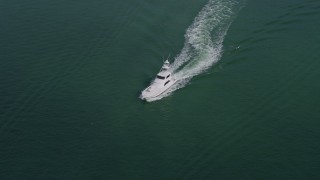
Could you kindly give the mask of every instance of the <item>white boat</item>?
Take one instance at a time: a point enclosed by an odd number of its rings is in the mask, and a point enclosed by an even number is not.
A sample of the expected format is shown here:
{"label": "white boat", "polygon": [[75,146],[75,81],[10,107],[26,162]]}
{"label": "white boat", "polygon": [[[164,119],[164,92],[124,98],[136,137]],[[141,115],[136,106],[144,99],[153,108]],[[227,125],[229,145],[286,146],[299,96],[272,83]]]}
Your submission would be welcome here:
{"label": "white boat", "polygon": [[140,97],[142,100],[146,100],[148,101],[150,99],[155,98],[163,93],[167,90],[168,90],[170,86],[172,86],[176,81],[174,77],[172,77],[170,66],[170,64],[168,60],[166,60],[163,65],[156,77],[147,88],[143,90],[140,96]]}

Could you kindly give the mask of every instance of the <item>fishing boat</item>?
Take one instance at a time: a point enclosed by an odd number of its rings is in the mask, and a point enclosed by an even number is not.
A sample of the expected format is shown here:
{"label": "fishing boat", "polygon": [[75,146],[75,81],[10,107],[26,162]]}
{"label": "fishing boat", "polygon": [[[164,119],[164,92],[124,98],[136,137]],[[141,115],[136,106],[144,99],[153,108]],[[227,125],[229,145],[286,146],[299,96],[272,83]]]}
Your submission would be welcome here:
{"label": "fishing boat", "polygon": [[158,73],[155,78],[147,88],[143,90],[140,96],[141,99],[149,101],[148,100],[156,97],[162,94],[167,90],[168,90],[170,86],[171,86],[176,82],[175,78],[172,77],[172,73],[170,68],[170,64],[168,60],[166,60]]}

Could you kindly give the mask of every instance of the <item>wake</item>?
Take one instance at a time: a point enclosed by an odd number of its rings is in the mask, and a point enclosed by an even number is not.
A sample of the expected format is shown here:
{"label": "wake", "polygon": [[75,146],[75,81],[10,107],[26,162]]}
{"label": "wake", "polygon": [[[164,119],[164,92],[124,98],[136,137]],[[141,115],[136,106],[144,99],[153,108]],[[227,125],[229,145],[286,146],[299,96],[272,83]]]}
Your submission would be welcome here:
{"label": "wake", "polygon": [[175,91],[186,86],[192,78],[206,71],[222,58],[223,46],[223,41],[229,27],[236,15],[242,6],[240,0],[209,0],[209,2],[205,5],[194,20],[191,26],[189,26],[186,32],[184,46],[180,53],[175,58],[174,62],[172,63],[173,77],[178,81],[165,92],[156,98],[148,99],[148,101],[153,101],[158,100],[170,95]]}

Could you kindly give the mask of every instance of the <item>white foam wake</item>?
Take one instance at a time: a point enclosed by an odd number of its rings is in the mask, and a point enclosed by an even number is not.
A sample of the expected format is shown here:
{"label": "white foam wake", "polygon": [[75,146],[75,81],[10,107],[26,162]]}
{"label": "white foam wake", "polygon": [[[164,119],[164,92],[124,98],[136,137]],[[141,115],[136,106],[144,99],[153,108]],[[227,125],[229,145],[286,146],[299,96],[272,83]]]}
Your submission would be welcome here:
{"label": "white foam wake", "polygon": [[156,98],[148,99],[148,101],[154,101],[170,95],[176,90],[186,86],[190,82],[191,78],[204,72],[214,64],[221,59],[224,38],[230,25],[238,11],[241,9],[241,0],[209,0],[209,1],[194,20],[191,26],[187,30],[185,36],[185,43],[181,52],[175,58],[174,62],[172,63],[173,73],[173,77],[177,79],[177,82],[164,93]]}

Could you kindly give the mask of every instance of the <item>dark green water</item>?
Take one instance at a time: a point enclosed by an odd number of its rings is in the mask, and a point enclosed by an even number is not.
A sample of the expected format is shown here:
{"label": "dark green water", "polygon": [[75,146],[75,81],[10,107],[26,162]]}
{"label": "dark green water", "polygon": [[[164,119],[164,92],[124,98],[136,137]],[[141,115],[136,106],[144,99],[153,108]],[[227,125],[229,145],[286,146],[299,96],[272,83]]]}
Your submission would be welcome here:
{"label": "dark green water", "polygon": [[[36,0],[23,1],[11,0],[0,3],[0,174],[0,180],[29,179],[106,179],[110,180],[127,179],[233,179],[289,179],[320,179],[320,42],[320,0],[199,0],[195,1],[189,0],[128,0],[124,1],[108,0],[79,1],[63,0],[50,1]],[[149,103],[143,102],[138,98],[140,91],[146,87],[162,65],[162,58],[171,53],[171,61],[177,64],[187,59],[176,74],[187,79],[178,89],[159,100]],[[180,52],[187,48],[186,55]]]}

